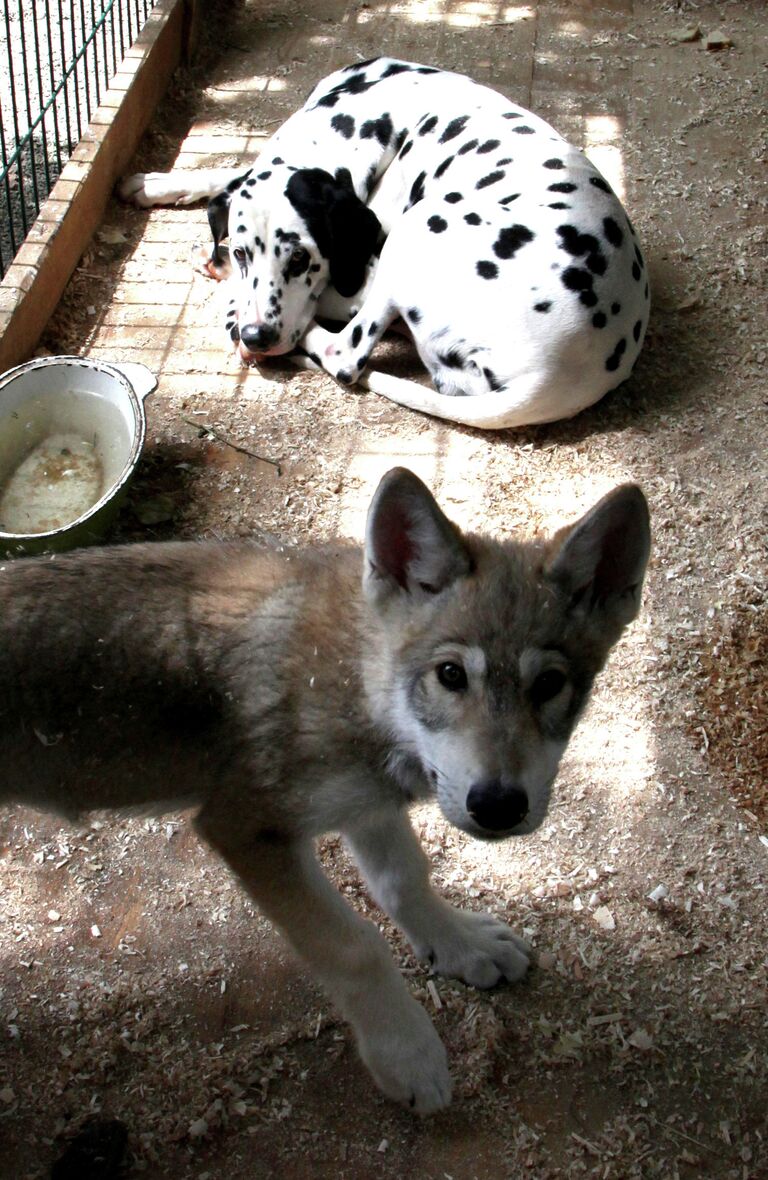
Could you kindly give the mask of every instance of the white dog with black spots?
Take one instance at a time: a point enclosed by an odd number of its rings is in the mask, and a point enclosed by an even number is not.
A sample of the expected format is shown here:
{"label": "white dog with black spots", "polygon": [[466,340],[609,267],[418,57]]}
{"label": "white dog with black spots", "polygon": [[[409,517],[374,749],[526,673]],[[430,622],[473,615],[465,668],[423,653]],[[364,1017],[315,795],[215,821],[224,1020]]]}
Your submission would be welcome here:
{"label": "white dog with black spots", "polygon": [[[220,243],[228,237],[233,288],[226,328],[246,363],[289,352],[300,362],[323,369],[346,386],[357,382],[407,407],[480,428],[512,427],[570,417],[598,400],[628,378],[644,340],[651,300],[646,266],[633,228],[617,196],[590,161],[543,120],[468,77],[409,62],[380,58],[345,67],[318,84],[302,107],[282,125],[247,172],[239,169],[140,174],[123,181],[120,195],[143,206],[190,202],[208,197],[213,246],[207,269],[218,278],[227,273]],[[434,387],[371,370],[371,353],[385,331],[399,318],[407,325]],[[317,317],[343,322],[338,333],[317,325]]]}

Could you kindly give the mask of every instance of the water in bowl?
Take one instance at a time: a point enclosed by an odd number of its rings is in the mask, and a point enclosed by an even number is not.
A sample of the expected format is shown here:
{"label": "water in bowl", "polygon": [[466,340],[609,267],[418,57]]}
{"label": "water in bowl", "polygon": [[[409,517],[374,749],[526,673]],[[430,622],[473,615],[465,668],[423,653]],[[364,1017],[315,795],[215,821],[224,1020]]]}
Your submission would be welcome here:
{"label": "water in bowl", "polygon": [[14,472],[0,495],[0,529],[9,533],[34,534],[53,531],[70,523],[86,512],[101,497],[104,486],[104,468],[96,447],[73,433],[59,433],[51,435],[35,446]]}
{"label": "water in bowl", "polygon": [[114,404],[95,393],[77,390],[64,390],[54,396],[35,396],[0,422],[0,532],[33,536],[67,526],[87,512],[119,479],[130,453],[131,440],[125,418]]}

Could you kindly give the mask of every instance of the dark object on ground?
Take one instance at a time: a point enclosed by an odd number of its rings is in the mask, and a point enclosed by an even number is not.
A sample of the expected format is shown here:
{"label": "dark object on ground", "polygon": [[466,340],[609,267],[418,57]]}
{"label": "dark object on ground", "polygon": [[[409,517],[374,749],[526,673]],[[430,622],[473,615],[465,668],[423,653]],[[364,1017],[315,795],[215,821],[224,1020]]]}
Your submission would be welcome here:
{"label": "dark object on ground", "polygon": [[127,1128],[121,1121],[114,1119],[102,1121],[89,1121],[69,1144],[63,1155],[51,1167],[51,1180],[116,1180],[125,1151],[128,1137]]}

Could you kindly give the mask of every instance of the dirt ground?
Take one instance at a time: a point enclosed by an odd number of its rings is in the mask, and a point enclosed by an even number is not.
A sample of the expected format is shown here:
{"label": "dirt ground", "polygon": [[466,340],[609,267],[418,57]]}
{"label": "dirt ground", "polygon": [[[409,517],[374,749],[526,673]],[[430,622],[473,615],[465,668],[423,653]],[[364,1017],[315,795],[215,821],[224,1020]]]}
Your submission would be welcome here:
{"label": "dirt ground", "polygon": [[[361,538],[367,500],[384,469],[401,462],[417,470],[460,524],[502,534],[559,526],[625,478],[640,481],[652,506],[654,553],[643,614],[614,655],[565,760],[549,821],[537,834],[499,847],[472,842],[425,808],[416,816],[440,888],[451,900],[500,914],[533,940],[538,963],[526,982],[484,994],[429,975],[386,922],[393,952],[449,1047],[456,1094],[450,1111],[420,1122],[379,1097],[323,995],[180,816],[126,821],[101,816],[79,831],[19,809],[0,818],[3,913],[0,922],[0,1176],[42,1178],[87,1118],[118,1119],[129,1131],[125,1174],[191,1180],[282,1178],[469,1180],[768,1178],[768,1134],[766,580],[765,6],[761,3],[625,0],[497,5],[478,0],[290,4],[283,0],[211,4],[209,35],[197,67],[179,75],[135,162],[140,169],[233,162],[258,148],[322,75],[342,64],[385,52],[470,73],[537,111],[585,147],[623,195],[650,262],[654,303],[648,341],[631,381],[591,410],[556,426],[485,434],[434,421],[288,366],[244,371],[228,351],[216,286],[191,271],[190,251],[208,235],[204,208],[139,211],[113,203],[46,334],[47,350],[146,362],[160,377],[149,407],[148,446],[118,538],[268,535],[302,543],[341,534]],[[381,924],[338,840],[324,841],[323,863],[348,900]]]}

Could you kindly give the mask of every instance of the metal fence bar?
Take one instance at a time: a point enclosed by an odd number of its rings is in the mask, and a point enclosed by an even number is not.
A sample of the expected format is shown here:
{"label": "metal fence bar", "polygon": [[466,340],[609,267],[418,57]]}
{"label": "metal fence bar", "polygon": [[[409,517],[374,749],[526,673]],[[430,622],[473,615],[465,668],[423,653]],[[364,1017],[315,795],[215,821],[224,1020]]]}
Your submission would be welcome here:
{"label": "metal fence bar", "polygon": [[35,217],[74,149],[103,94],[158,0],[0,0],[0,211],[0,277],[4,275]]}

